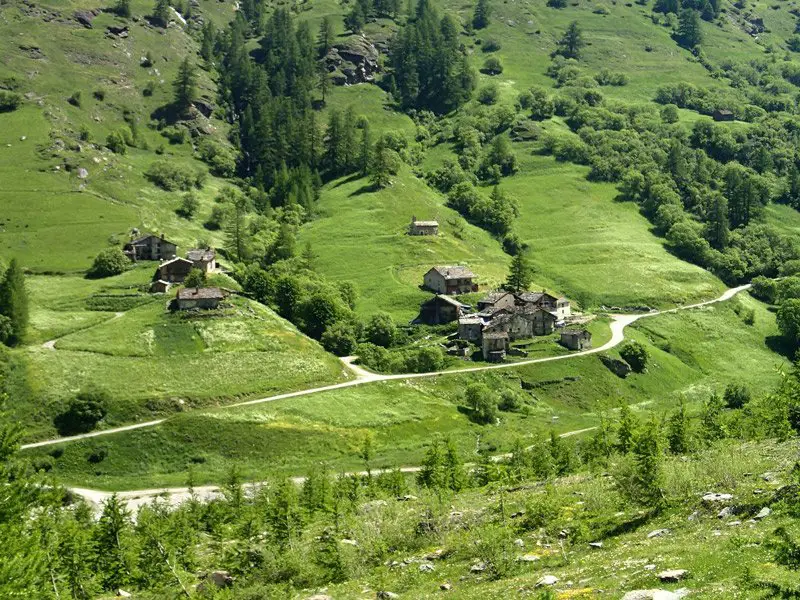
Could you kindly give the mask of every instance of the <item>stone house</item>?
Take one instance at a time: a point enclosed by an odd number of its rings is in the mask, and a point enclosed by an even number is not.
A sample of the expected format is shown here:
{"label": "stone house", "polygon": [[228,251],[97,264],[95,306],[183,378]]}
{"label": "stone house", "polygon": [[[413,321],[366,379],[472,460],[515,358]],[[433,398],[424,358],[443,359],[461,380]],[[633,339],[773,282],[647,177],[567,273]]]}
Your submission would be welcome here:
{"label": "stone house", "polygon": [[474,343],[480,343],[483,330],[486,322],[478,315],[466,315],[459,318],[458,325],[458,337],[459,339]]}
{"label": "stone house", "polygon": [[557,298],[546,292],[524,292],[515,294],[516,304],[529,310],[536,308],[541,308],[556,315],[558,321],[562,321],[571,316],[571,305],[569,300],[564,297]]}
{"label": "stone house", "polygon": [[508,333],[499,331],[493,332],[484,332],[482,339],[482,352],[484,359],[490,362],[501,362],[504,360],[509,347],[509,338]]}
{"label": "stone house", "polygon": [[513,294],[509,292],[497,291],[489,294],[477,303],[477,308],[479,312],[489,311],[490,310],[493,312],[498,309],[504,308],[513,309],[515,305],[515,298]]}
{"label": "stone house", "polygon": [[592,348],[591,340],[592,338],[591,333],[585,330],[565,330],[561,332],[560,344],[571,350],[582,350]]}
{"label": "stone house", "polygon": [[214,249],[192,249],[187,252],[186,258],[193,263],[194,267],[206,273],[212,273],[216,268],[216,264],[215,259],[216,255]]}
{"label": "stone house", "polygon": [[170,282],[159,279],[152,282],[149,289],[151,293],[166,293],[171,286]]}
{"label": "stone house", "polygon": [[156,277],[161,280],[172,283],[179,283],[183,282],[194,267],[193,261],[178,257],[161,263],[158,267]]}
{"label": "stone house", "polygon": [[731,110],[727,109],[718,109],[713,112],[712,116],[714,120],[718,122],[731,121],[735,121],[735,115]]}
{"label": "stone house", "polygon": [[424,287],[433,291],[438,294],[457,295],[469,293],[478,291],[478,285],[473,282],[475,275],[467,267],[461,266],[435,266],[425,273],[423,280]]}
{"label": "stone house", "polygon": [[416,236],[422,236],[427,235],[438,236],[439,223],[436,220],[424,221],[417,220],[416,216],[412,216],[411,222],[409,226],[409,235]]}
{"label": "stone house", "polygon": [[563,321],[571,316],[571,304],[569,300],[565,297],[561,297],[557,299],[556,308],[556,315],[559,321]]}
{"label": "stone house", "polygon": [[468,305],[460,302],[448,296],[439,294],[421,304],[420,314],[417,320],[425,324],[434,325],[449,323],[458,319],[472,308]]}
{"label": "stone house", "polygon": [[530,313],[533,320],[533,334],[539,336],[552,334],[555,330],[556,324],[559,320],[556,314],[547,310],[541,308],[537,308]]}
{"label": "stone house", "polygon": [[206,288],[188,288],[180,289],[177,294],[176,301],[178,310],[203,309],[216,309],[225,297],[225,293],[220,288],[214,287]]}
{"label": "stone house", "polygon": [[125,245],[123,251],[132,261],[142,260],[168,260],[176,257],[177,245],[167,240],[162,236],[158,236],[151,234],[132,240]]}

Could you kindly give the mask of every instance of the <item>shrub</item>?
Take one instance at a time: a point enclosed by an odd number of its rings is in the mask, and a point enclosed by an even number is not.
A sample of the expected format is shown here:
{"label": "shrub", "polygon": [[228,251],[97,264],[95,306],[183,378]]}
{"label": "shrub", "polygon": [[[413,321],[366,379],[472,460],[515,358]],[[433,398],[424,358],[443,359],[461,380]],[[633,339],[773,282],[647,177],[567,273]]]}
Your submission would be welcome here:
{"label": "shrub", "polygon": [[222,177],[230,177],[234,175],[236,168],[236,157],[233,151],[227,146],[217,140],[208,137],[201,140],[198,146],[198,153],[201,159],[209,165],[213,174]]}
{"label": "shrub", "polygon": [[22,98],[19,94],[4,90],[0,90],[0,113],[5,112],[10,112],[16,110],[19,106],[21,104]]}
{"label": "shrub", "polygon": [[483,43],[481,48],[483,52],[488,53],[500,50],[502,46],[500,42],[492,38],[490,38]]}
{"label": "shrub", "polygon": [[88,272],[88,276],[94,278],[101,278],[108,277],[120,274],[125,271],[129,264],[127,257],[117,248],[107,248],[99,253],[95,258],[91,267]]}
{"label": "shrub", "polygon": [[633,371],[640,373],[645,372],[646,370],[649,359],[649,354],[646,348],[641,343],[634,341],[632,341],[625,344],[620,350],[620,355],[623,360],[629,364]]}
{"label": "shrub", "polygon": [[102,102],[105,98],[106,93],[103,89],[98,89],[93,92],[93,97],[97,100]]}
{"label": "shrub", "polygon": [[751,295],[758,299],[771,304],[775,302],[778,290],[778,285],[775,280],[762,276],[758,276],[752,279],[752,286],[750,290]]}
{"label": "shrub", "polygon": [[665,123],[672,124],[678,122],[679,116],[678,107],[674,104],[667,104],[662,107],[660,113],[662,119]]}
{"label": "shrub", "polygon": [[183,218],[190,219],[194,216],[199,206],[199,202],[195,194],[190,191],[185,194],[182,199],[179,207],[176,211],[177,214]]}
{"label": "shrub", "polygon": [[156,85],[155,81],[151,80],[150,80],[145,86],[142,91],[142,93],[145,97],[149,97],[152,96],[155,90]]}
{"label": "shrub", "polygon": [[67,99],[68,103],[76,107],[80,107],[81,105],[81,93],[80,91],[76,91]]}
{"label": "shrub", "polygon": [[751,400],[751,393],[748,387],[742,384],[736,383],[732,383],[727,386],[723,395],[723,399],[727,408],[736,409],[741,409]]}
{"label": "shrub", "polygon": [[499,95],[499,90],[496,84],[487,84],[479,89],[477,93],[477,99],[481,104],[488,105],[492,105],[496,103]]}
{"label": "shrub", "polygon": [[490,75],[497,75],[503,73],[503,67],[501,61],[496,57],[493,56],[486,59],[481,70],[484,73]]}
{"label": "shrub", "polygon": [[188,132],[186,128],[177,126],[170,126],[161,130],[161,135],[169,140],[170,144],[181,144],[185,143],[188,137]]}
{"label": "shrub", "polygon": [[384,312],[380,312],[371,316],[365,326],[365,331],[366,337],[369,342],[378,346],[389,347],[394,343],[397,333],[397,329],[395,324],[390,315]]}
{"label": "shrub", "polygon": [[338,356],[348,356],[353,354],[356,350],[358,344],[355,327],[352,323],[342,321],[335,324],[326,330],[321,337],[321,343],[326,350]]}
{"label": "shrub", "polygon": [[618,72],[611,72],[610,70],[603,68],[594,78],[600,86],[624,86],[628,84],[628,78],[626,74]]}
{"label": "shrub", "polygon": [[406,353],[405,360],[405,369],[409,372],[422,373],[438,371],[443,369],[445,365],[445,356],[441,349],[437,347],[424,347]]}
{"label": "shrub", "polygon": [[168,191],[183,190],[187,191],[195,187],[201,188],[206,175],[201,171],[196,171],[187,166],[173,163],[167,160],[158,160],[151,165],[145,173],[146,177],[151,180],[154,184]]}
{"label": "shrub", "polygon": [[467,405],[471,410],[471,419],[476,422],[482,424],[495,423],[497,416],[497,396],[486,384],[480,383],[474,383],[467,386],[465,393],[465,400]]}
{"label": "shrub", "polygon": [[97,447],[93,448],[87,456],[87,461],[92,464],[98,464],[107,458],[108,454],[108,449],[105,447]]}
{"label": "shrub", "polygon": [[122,131],[116,130],[107,135],[106,142],[106,146],[113,152],[117,154],[125,154],[127,149],[126,137]]}
{"label": "shrub", "polygon": [[55,417],[54,424],[60,435],[72,435],[86,433],[93,430],[97,425],[107,414],[107,405],[109,398],[107,392],[97,389],[80,391],[76,397],[71,400],[66,410]]}

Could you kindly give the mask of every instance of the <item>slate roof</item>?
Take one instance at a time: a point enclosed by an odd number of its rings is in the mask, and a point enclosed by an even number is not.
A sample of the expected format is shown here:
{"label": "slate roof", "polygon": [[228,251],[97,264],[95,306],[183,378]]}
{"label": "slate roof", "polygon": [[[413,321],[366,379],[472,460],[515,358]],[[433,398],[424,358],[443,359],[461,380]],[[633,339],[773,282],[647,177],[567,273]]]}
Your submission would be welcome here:
{"label": "slate roof", "polygon": [[225,297],[223,292],[220,288],[214,287],[209,287],[207,288],[185,288],[178,291],[177,296],[178,301],[179,300],[217,299],[221,300]]}
{"label": "slate roof", "polygon": [[155,238],[170,244],[175,245],[173,242],[170,242],[165,238],[161,236],[153,234],[149,234],[131,241],[128,243],[133,246],[140,245],[152,238]]}
{"label": "slate roof", "polygon": [[204,261],[205,262],[209,262],[215,258],[215,251],[211,249],[192,249],[187,252],[187,259],[194,262]]}
{"label": "slate roof", "polygon": [[470,305],[462,303],[449,296],[438,294],[424,303],[427,304],[433,302],[437,299],[452,305],[457,308],[464,309],[471,309]]}
{"label": "slate roof", "polygon": [[438,222],[434,220],[430,220],[432,221],[413,221],[413,225],[416,227],[438,227]]}
{"label": "slate roof", "polygon": [[163,267],[177,262],[191,263],[191,261],[180,257],[176,257],[169,260],[167,260],[163,262],[159,265],[159,267]]}
{"label": "slate roof", "polygon": [[444,277],[445,280],[473,278],[476,276],[468,267],[456,265],[457,266],[434,266],[431,270],[435,271]]}

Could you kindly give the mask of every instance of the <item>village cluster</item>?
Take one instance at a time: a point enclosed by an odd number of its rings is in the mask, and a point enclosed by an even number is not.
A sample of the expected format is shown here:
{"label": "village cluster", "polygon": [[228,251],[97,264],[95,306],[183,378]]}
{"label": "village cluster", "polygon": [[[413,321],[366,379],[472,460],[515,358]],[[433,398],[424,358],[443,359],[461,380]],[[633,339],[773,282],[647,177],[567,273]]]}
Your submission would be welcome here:
{"label": "village cluster", "polygon": [[[216,268],[216,252],[212,249],[193,249],[188,251],[185,258],[177,257],[177,245],[159,235],[149,234],[132,240],[125,244],[123,251],[133,262],[142,261],[160,261],[149,289],[153,293],[167,293],[173,284],[182,284],[194,268],[206,274],[214,272]],[[179,310],[206,309],[216,309],[226,296],[226,291],[218,287],[188,287],[177,290],[174,307]]]}
{"label": "village cluster", "polygon": [[[422,304],[417,322],[432,325],[458,322],[458,330],[448,349],[453,354],[467,357],[473,344],[479,348],[485,361],[502,362],[508,354],[526,355],[524,348],[511,346],[512,342],[560,332],[560,344],[571,350],[583,350],[591,347],[591,333],[577,326],[587,321],[584,317],[572,314],[570,301],[563,297],[558,298],[546,292],[524,292],[492,291],[478,302],[475,309],[453,297],[479,292],[475,274],[465,266],[434,266],[423,275],[422,287],[437,294]],[[407,232],[411,235],[439,235],[438,221],[419,221],[413,216]]]}

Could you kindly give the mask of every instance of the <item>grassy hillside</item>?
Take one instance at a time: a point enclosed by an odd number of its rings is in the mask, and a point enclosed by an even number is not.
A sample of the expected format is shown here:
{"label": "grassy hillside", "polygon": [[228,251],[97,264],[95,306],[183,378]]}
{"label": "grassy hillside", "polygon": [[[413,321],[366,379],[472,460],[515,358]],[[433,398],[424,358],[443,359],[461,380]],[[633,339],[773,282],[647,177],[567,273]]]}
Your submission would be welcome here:
{"label": "grassy hillside", "polygon": [[170,296],[152,296],[138,291],[150,279],[152,267],[146,265],[118,277],[93,282],[74,276],[36,276],[31,279],[34,302],[32,317],[35,343],[20,352],[35,401],[14,404],[13,410],[18,417],[29,424],[29,435],[53,435],[51,420],[77,391],[95,385],[109,391],[113,401],[105,424],[119,424],[247,397],[264,396],[348,378],[341,363],[264,306],[243,298],[231,297],[227,308],[200,315],[171,314],[165,309]]}
{"label": "grassy hillside", "polygon": [[[65,445],[54,462],[53,473],[61,480],[84,486],[110,489],[183,484],[189,464],[197,482],[220,481],[234,464],[244,478],[257,480],[270,474],[297,475],[322,460],[334,471],[363,468],[357,453],[366,435],[374,435],[375,456],[373,466],[418,465],[432,434],[449,434],[467,457],[473,455],[477,439],[499,452],[508,451],[516,438],[531,443],[551,430],[570,431],[598,425],[598,411],[613,409],[623,402],[641,406],[641,410],[663,415],[673,409],[679,397],[685,397],[691,407],[698,407],[714,391],[721,393],[729,382],[746,383],[758,395],[777,383],[776,367],[788,364],[766,344],[776,331],[773,315],[761,304],[745,296],[728,304],[644,320],[628,336],[646,345],[652,357],[647,373],[619,380],[595,356],[535,365],[511,371],[466,375],[452,374],[438,378],[378,383],[260,405],[177,416],[158,428],[131,432]],[[471,422],[462,397],[466,386],[475,381],[487,383],[492,389],[522,389],[527,407],[523,412],[500,412],[500,426],[482,426]],[[99,446],[108,450],[108,456],[100,465],[88,463],[87,458]],[[755,310],[755,325],[745,325],[740,314],[744,308]],[[47,455],[51,450],[41,449],[33,454]]]}

